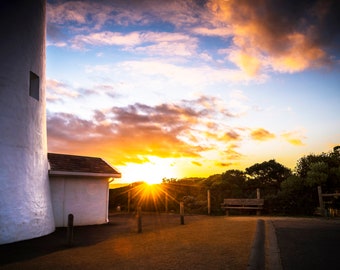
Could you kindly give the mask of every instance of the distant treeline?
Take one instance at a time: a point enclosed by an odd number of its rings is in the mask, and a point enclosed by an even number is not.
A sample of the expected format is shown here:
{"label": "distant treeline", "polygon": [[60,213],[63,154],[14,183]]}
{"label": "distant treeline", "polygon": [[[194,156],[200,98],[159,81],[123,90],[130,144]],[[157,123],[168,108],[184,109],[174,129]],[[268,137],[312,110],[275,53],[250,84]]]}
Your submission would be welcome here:
{"label": "distant treeline", "polygon": [[[135,211],[138,204],[142,207],[143,211],[179,212],[179,201],[184,201],[185,212],[189,214],[207,214],[207,191],[210,190],[211,206],[211,214],[216,215],[224,214],[220,206],[224,198],[256,198],[256,189],[260,187],[261,198],[265,199],[264,214],[279,215],[313,215],[319,205],[317,187],[321,185],[323,193],[329,193],[340,192],[340,146],[335,146],[331,152],[318,154],[310,154],[299,159],[293,171],[273,160],[255,164],[243,170],[228,170],[221,174],[212,175],[206,178],[164,179],[161,184],[150,187],[141,183],[136,183],[120,188],[110,190],[110,211],[118,208],[122,211]],[[328,197],[326,207],[340,210],[340,199],[335,197]]]}

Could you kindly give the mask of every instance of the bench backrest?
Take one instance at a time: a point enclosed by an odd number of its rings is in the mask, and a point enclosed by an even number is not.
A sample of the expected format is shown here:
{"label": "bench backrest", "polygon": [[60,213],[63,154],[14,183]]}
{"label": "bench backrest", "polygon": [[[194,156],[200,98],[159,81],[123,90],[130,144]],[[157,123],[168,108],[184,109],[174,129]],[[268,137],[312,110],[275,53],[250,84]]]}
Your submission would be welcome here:
{"label": "bench backrest", "polygon": [[224,199],[224,205],[233,205],[238,206],[236,205],[251,206],[257,206],[264,205],[264,199]]}

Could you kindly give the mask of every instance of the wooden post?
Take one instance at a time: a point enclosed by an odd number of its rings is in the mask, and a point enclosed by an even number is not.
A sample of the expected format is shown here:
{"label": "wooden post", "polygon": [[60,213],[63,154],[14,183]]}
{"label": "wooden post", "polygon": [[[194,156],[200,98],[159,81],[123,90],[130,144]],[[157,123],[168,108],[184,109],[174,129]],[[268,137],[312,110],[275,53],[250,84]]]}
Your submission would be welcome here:
{"label": "wooden post", "polygon": [[137,228],[138,226],[137,232],[140,233],[142,232],[142,213],[141,206],[138,206],[137,215]]}
{"label": "wooden post", "polygon": [[[260,188],[258,188],[256,189],[257,195],[257,199],[260,199]],[[257,210],[256,213],[257,216],[260,216],[261,214],[261,210]]]}
{"label": "wooden post", "polygon": [[130,208],[131,194],[131,190],[129,190],[128,193],[128,213],[130,213]]}
{"label": "wooden post", "polygon": [[207,204],[208,211],[208,215],[212,214],[211,213],[211,200],[210,195],[210,191],[208,188],[207,193],[207,202],[208,206]]}
{"label": "wooden post", "polygon": [[318,192],[319,202],[321,214],[323,216],[325,216],[325,211],[322,195],[322,191],[321,186],[318,186]]}
{"label": "wooden post", "polygon": [[258,188],[256,189],[257,195],[257,199],[260,199],[260,189]]}
{"label": "wooden post", "polygon": [[165,193],[165,212],[168,213],[168,193]]}
{"label": "wooden post", "polygon": [[68,217],[67,235],[67,242],[68,246],[72,246],[73,245],[74,235],[74,229],[73,231],[74,225],[74,218],[73,214],[69,214]]}
{"label": "wooden post", "polygon": [[182,202],[180,202],[180,217],[181,225],[184,225],[184,203]]}

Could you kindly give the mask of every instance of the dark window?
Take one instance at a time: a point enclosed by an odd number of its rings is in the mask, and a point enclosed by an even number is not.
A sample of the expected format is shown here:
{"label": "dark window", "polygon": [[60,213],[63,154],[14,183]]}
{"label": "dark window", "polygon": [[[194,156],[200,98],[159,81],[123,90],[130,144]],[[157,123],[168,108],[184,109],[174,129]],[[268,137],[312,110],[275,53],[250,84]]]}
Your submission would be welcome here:
{"label": "dark window", "polygon": [[39,100],[40,93],[39,80],[39,76],[32,72],[30,72],[30,80],[29,91],[29,95],[37,100]]}

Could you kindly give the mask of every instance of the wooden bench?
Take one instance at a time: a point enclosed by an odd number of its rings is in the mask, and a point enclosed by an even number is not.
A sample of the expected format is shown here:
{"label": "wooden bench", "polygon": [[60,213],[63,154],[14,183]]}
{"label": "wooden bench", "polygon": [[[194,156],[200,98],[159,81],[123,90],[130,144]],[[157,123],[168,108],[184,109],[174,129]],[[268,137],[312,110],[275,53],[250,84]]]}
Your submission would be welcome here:
{"label": "wooden bench", "polygon": [[256,210],[257,215],[260,215],[263,208],[264,203],[264,199],[224,199],[224,201],[221,205],[221,208],[225,210],[226,211],[226,215],[229,216],[229,211],[230,209],[247,210]]}

